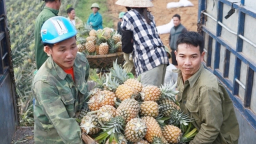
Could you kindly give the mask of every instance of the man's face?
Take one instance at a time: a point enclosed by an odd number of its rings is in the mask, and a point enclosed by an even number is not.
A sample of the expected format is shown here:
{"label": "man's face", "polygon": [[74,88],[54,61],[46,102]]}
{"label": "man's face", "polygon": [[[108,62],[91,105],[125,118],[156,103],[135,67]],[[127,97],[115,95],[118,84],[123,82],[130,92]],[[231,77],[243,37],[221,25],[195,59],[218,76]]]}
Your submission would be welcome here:
{"label": "man's face", "polygon": [[181,71],[182,72],[182,76],[187,78],[187,79],[189,78],[198,71],[201,65],[201,63],[203,60],[205,52],[201,53],[200,54],[199,46],[196,47],[192,45],[183,43],[184,44],[179,44],[176,53],[175,51],[176,56],[177,64],[178,62],[178,67]]}
{"label": "man's face", "polygon": [[97,13],[98,12],[98,8],[94,8],[96,7],[92,8],[93,13]]}
{"label": "man's face", "polygon": [[68,14],[69,18],[73,20],[74,19],[76,15],[75,14],[75,10],[73,10]]}
{"label": "man's face", "polygon": [[61,0],[55,0],[55,3],[58,10],[60,9],[61,4]]}
{"label": "man's face", "polygon": [[75,59],[77,54],[78,49],[77,48],[76,41],[75,37],[73,37],[63,41],[56,44],[51,48],[50,49],[47,45],[45,48],[45,52],[46,52],[52,56],[54,62],[57,64],[64,70],[71,68],[74,64]]}
{"label": "man's face", "polygon": [[173,17],[173,20],[174,26],[178,26],[180,23],[180,19],[177,17]]}

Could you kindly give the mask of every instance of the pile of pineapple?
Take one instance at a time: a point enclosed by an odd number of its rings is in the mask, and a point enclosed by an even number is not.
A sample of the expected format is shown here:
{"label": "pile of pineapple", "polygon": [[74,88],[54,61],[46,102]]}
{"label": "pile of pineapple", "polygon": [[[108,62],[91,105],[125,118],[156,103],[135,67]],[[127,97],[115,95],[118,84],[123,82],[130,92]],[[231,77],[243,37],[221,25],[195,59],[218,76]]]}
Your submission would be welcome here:
{"label": "pile of pineapple", "polygon": [[84,30],[80,30],[78,36],[78,51],[81,52],[85,53],[89,55],[105,55],[111,53],[122,52],[122,46],[121,39],[121,35],[116,32],[118,31],[115,31],[110,28],[106,27],[107,28],[96,30],[98,31],[91,29],[88,25],[87,27],[86,25]]}
{"label": "pile of pineapple", "polygon": [[115,62],[113,62],[113,68],[111,68],[110,73],[100,78],[101,80],[100,84],[89,93],[88,110],[84,110],[81,116],[81,121],[80,126],[83,132],[86,133],[99,143],[118,144],[134,143],[135,144],[146,144],[153,143],[151,144],[183,143],[188,142],[193,139],[197,131],[191,124],[193,120],[189,118],[189,116],[181,112],[178,104],[175,99],[175,95],[178,93],[175,89],[175,85],[168,84],[158,87],[149,85],[144,87],[137,79],[132,78]]}

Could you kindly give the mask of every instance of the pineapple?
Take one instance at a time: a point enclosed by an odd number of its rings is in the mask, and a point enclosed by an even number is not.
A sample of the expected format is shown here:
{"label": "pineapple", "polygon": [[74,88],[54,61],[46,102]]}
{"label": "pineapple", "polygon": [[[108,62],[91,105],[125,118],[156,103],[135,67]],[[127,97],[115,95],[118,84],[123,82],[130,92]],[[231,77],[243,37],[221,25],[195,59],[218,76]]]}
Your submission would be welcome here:
{"label": "pineapple", "polygon": [[173,101],[174,102],[176,102],[176,98],[175,97],[178,93],[178,91],[175,91],[175,88],[177,84],[176,82],[174,85],[171,83],[167,84],[169,83],[165,84],[164,85],[160,87],[161,95],[162,95],[161,97],[165,99],[167,99],[167,98]]}
{"label": "pineapple", "polygon": [[108,54],[109,48],[108,44],[106,43],[102,43],[101,45],[100,43],[99,49],[99,53],[100,55],[104,55]]}
{"label": "pineapple", "polygon": [[119,85],[116,90],[116,94],[117,98],[118,98],[122,101],[126,99],[127,99],[131,98],[135,93],[136,95],[136,91],[130,86],[126,84],[121,84],[123,85]]}
{"label": "pineapple", "polygon": [[145,136],[145,138],[148,142],[152,143],[156,143],[154,142],[159,141],[161,142],[162,141],[161,139],[163,135],[162,134],[161,128],[160,127],[157,121],[152,117],[146,116],[147,117],[143,117],[142,120],[144,120],[147,126],[147,132]]}
{"label": "pineapple", "polygon": [[84,52],[85,50],[85,46],[81,44],[78,44],[77,47],[79,52]]}
{"label": "pineapple", "polygon": [[100,105],[99,98],[98,94],[96,94],[92,97],[91,97],[87,103],[88,103],[88,106],[91,111],[95,111],[100,109]]}
{"label": "pineapple", "polygon": [[115,33],[112,37],[112,38],[115,42],[116,43],[120,42],[121,40],[121,35],[117,33]]}
{"label": "pineapple", "polygon": [[94,29],[90,31],[89,34],[91,36],[96,36],[97,34],[96,29],[95,31]]}
{"label": "pineapple", "polygon": [[96,53],[98,56],[99,54],[99,45],[95,45]]}
{"label": "pineapple", "polygon": [[147,128],[146,124],[143,120],[138,118],[133,118],[135,119],[131,119],[127,124],[125,128],[125,136],[127,139],[128,140],[132,142],[137,142],[143,139],[143,138],[146,134]]}
{"label": "pineapple", "polygon": [[105,124],[110,121],[111,118],[115,117],[116,110],[113,106],[109,105],[104,105],[106,106],[102,106],[97,112],[98,119],[101,123]]}
{"label": "pineapple", "polygon": [[158,102],[160,109],[160,111],[162,115],[168,117],[166,116],[170,116],[173,111],[174,110],[178,110],[181,108],[177,105],[171,100],[167,98],[161,98]]}
{"label": "pineapple", "polygon": [[118,108],[117,108],[116,112],[116,116],[120,116],[125,119],[126,123],[127,122],[134,118],[138,116],[139,111],[140,107],[138,102],[136,100],[132,99],[127,99],[123,101],[122,101]]}
{"label": "pineapple", "polygon": [[109,28],[107,27],[103,29],[104,32],[110,34],[112,33],[112,30]]}
{"label": "pineapple", "polygon": [[100,101],[100,106],[109,105],[113,106],[115,105],[116,97],[114,93],[110,91],[106,90],[102,90],[104,91],[99,92],[98,97],[99,103]]}
{"label": "pineapple", "polygon": [[109,143],[109,138],[108,141],[107,140],[106,144],[127,144],[127,140],[125,138],[123,134],[118,134],[117,138],[118,136],[118,143],[117,141],[113,139],[111,143]]}
{"label": "pineapple", "polygon": [[142,116],[146,116],[157,117],[159,113],[159,111],[158,104],[156,102],[152,101],[146,101],[142,102],[140,110],[140,115]]}
{"label": "pineapple", "polygon": [[92,41],[88,41],[87,43],[86,41],[85,47],[86,45],[86,50],[91,53],[94,52],[95,52],[96,48],[95,50],[95,46],[93,42]]}
{"label": "pineapple", "polygon": [[100,125],[99,123],[96,115],[92,115],[86,114],[88,115],[84,116],[81,122],[80,127],[82,128],[82,132],[83,131],[90,135],[97,134],[100,130]]}
{"label": "pineapple", "polygon": [[176,144],[179,143],[180,139],[182,132],[181,134],[181,129],[178,128],[178,127],[171,125],[166,125],[165,127],[164,125],[162,132],[165,139],[170,143]]}
{"label": "pineapple", "polygon": [[135,144],[151,144],[145,140],[141,140],[141,141],[134,143]]}
{"label": "pineapple", "polygon": [[96,36],[95,36],[90,36],[86,38],[86,39],[87,42],[92,41],[95,45],[97,38]]}
{"label": "pineapple", "polygon": [[103,30],[102,29],[98,29],[96,32],[96,34],[104,33],[103,32]]}
{"label": "pineapple", "polygon": [[159,88],[157,86],[153,86],[149,85],[150,86],[143,87],[141,95],[143,100],[146,101],[155,101],[159,100],[160,96],[161,96],[161,92]]}
{"label": "pineapple", "polygon": [[118,42],[116,45],[117,48],[117,52],[122,52],[122,42]]}
{"label": "pineapple", "polygon": [[142,90],[142,85],[138,80],[134,79],[129,79],[125,81],[124,84],[128,85],[135,89],[137,93],[138,92],[141,92]]}

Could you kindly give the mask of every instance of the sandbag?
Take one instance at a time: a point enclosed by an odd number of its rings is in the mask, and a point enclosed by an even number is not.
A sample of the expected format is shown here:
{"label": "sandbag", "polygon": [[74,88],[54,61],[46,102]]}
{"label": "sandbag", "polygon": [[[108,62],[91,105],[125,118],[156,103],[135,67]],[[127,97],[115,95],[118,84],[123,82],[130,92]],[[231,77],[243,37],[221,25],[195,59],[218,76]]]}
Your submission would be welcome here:
{"label": "sandbag", "polygon": [[170,33],[171,28],[174,26],[173,21],[172,19],[170,22],[170,23],[160,26],[157,26],[158,34],[163,34]]}
{"label": "sandbag", "polygon": [[188,0],[181,0],[178,2],[171,2],[167,4],[167,8],[169,9],[172,8],[185,7],[194,6],[193,3]]}

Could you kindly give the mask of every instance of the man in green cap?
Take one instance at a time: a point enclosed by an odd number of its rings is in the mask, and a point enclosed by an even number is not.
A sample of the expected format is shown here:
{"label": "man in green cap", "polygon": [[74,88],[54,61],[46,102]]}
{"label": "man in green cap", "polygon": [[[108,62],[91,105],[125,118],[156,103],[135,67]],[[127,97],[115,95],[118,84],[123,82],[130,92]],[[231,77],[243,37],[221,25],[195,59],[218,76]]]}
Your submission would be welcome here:
{"label": "man in green cap", "polygon": [[93,3],[91,7],[91,8],[93,12],[89,17],[87,21],[87,24],[91,26],[92,26],[92,27],[94,30],[103,29],[102,23],[103,23],[101,14],[98,12],[100,9],[99,5],[97,3]]}
{"label": "man in green cap", "polygon": [[121,27],[122,19],[125,14],[125,12],[121,12],[120,14],[119,12],[119,19],[117,32],[121,35],[122,35],[122,31]]}
{"label": "man in green cap", "polygon": [[45,62],[48,57],[46,53],[43,51],[44,47],[42,42],[40,33],[42,25],[43,25],[45,21],[52,17],[57,16],[61,5],[61,1],[59,0],[44,0],[45,2],[45,6],[41,13],[38,16],[35,23],[34,36],[35,34],[35,51],[36,65],[38,70],[44,62]]}

